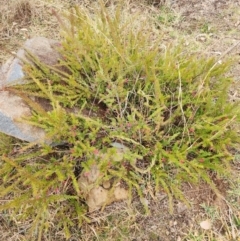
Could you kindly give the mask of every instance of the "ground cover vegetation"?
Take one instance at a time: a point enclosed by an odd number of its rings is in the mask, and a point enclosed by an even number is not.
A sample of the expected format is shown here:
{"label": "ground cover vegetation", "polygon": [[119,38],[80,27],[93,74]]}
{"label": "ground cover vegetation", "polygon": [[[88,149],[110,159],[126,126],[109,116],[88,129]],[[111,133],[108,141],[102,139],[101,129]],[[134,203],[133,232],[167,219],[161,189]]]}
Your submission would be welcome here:
{"label": "ground cover vegetation", "polygon": [[[31,220],[28,230],[30,236],[41,240],[43,235],[49,232],[53,223],[59,230],[63,230],[66,238],[71,238],[71,228],[91,221],[88,217],[84,194],[78,184],[78,178],[81,172],[88,172],[93,165],[97,165],[102,174],[97,183],[110,180],[113,186],[119,184],[128,190],[131,198],[133,193],[137,193],[147,213],[148,206],[144,197],[146,193],[151,191],[152,196],[160,192],[165,192],[169,199],[169,211],[173,212],[173,197],[187,202],[181,190],[183,182],[196,183],[205,182],[219,195],[218,190],[209,175],[228,176],[231,172],[230,162],[234,159],[233,151],[239,144],[238,128],[239,122],[239,104],[228,101],[228,90],[233,80],[226,74],[232,62],[217,58],[210,58],[185,48],[184,44],[175,45],[163,43],[162,36],[149,31],[149,22],[142,26],[137,25],[137,15],[122,15],[122,4],[109,11],[100,0],[101,8],[90,11],[84,8],[74,8],[72,12],[63,17],[54,13],[61,27],[62,38],[58,50],[62,57],[57,65],[53,67],[45,65],[29,52],[27,57],[33,64],[25,63],[24,68],[27,84],[7,89],[19,95],[33,108],[33,116],[29,119],[22,120],[42,128],[46,131],[48,140],[40,145],[31,145],[27,144],[18,151],[5,148],[1,150],[1,166],[0,170],[1,182],[0,190],[1,198],[6,200],[0,207],[2,211],[11,210],[19,220]],[[118,154],[114,144],[124,147],[123,159],[113,158]],[[49,108],[45,109],[34,100],[47,100]],[[5,141],[0,145],[6,145]]]}

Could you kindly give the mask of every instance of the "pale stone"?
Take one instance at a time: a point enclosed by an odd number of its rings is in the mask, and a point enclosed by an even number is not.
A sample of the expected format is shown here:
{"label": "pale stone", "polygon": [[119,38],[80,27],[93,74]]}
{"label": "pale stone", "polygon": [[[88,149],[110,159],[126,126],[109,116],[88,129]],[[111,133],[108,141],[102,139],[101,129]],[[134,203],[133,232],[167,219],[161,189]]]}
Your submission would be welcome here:
{"label": "pale stone", "polygon": [[[103,173],[99,169],[99,165],[95,164],[90,167],[90,169],[82,172],[78,180],[79,185],[81,193],[85,198],[90,212],[97,210],[105,206],[114,202],[124,200],[129,198],[129,191],[124,188],[120,186],[120,183],[114,185],[116,186],[111,186],[111,180],[103,180]],[[116,152],[111,155],[109,153],[105,154],[98,153],[97,158],[109,159],[109,161],[113,160],[118,161],[123,161],[123,148],[114,148]],[[109,152],[112,153],[112,148],[109,148]]]}
{"label": "pale stone", "polygon": [[[45,63],[45,64],[53,66],[53,65],[57,64],[60,57],[60,55],[57,51],[56,49],[60,44],[60,42],[56,40],[50,39],[43,37],[34,37],[34,38],[27,40],[25,44],[24,43],[24,48],[25,48],[30,51],[33,55],[37,56],[41,62]],[[25,57],[25,55],[23,49],[20,49],[17,54],[18,58]]]}
{"label": "pale stone", "polygon": [[200,224],[201,228],[205,230],[208,230],[212,228],[212,224],[210,220],[207,219],[207,220],[202,221]]}
{"label": "pale stone", "polygon": [[13,57],[6,61],[0,69],[0,132],[10,135],[25,141],[32,142],[41,142],[45,139],[45,134],[43,130],[23,122],[22,119],[31,115],[31,109],[24,102],[20,97],[6,91],[7,87],[16,84],[25,84],[23,69],[22,71],[22,60],[26,60],[26,56],[25,49],[27,50],[35,56],[42,62],[48,65],[53,66],[57,64],[60,57],[59,53],[57,52],[56,47],[59,46],[59,42],[55,40],[48,39],[44,37],[36,37],[26,41],[23,47],[17,53],[15,58]]}
{"label": "pale stone", "polygon": [[60,44],[57,40],[48,39],[44,37],[34,37],[34,38],[27,40],[24,45],[17,53],[15,58],[13,58],[13,57],[6,61],[6,63],[1,67],[0,74],[0,87],[2,88],[5,86],[24,83],[24,74],[22,68],[22,60],[26,60],[26,56],[25,49],[35,56],[42,62],[48,65],[54,66],[53,65],[57,64],[60,57],[59,53],[56,51],[56,47]]}
{"label": "pale stone", "polygon": [[6,91],[1,91],[0,94],[0,130],[1,132],[12,136],[25,141],[32,142],[44,140],[45,136],[45,135],[44,131],[39,128],[33,126],[25,123],[22,119],[22,117],[27,117],[31,115],[31,111],[29,107],[25,104],[23,102],[21,98]]}

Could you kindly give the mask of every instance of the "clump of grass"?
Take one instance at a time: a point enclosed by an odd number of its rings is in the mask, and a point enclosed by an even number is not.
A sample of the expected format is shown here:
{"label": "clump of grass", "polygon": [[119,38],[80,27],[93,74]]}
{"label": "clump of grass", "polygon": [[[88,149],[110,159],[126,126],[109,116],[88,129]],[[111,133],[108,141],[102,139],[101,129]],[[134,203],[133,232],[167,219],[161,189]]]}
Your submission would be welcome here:
{"label": "clump of grass", "polygon": [[[161,46],[161,39],[157,38],[152,39],[152,33],[140,26],[134,16],[126,18],[120,6],[112,13],[102,6],[101,10],[95,10],[95,14],[90,14],[84,9],[75,8],[67,17],[70,25],[65,25],[58,15],[62,30],[63,39],[59,51],[62,57],[58,65],[53,67],[47,66],[29,53],[29,58],[34,64],[26,64],[24,70],[29,83],[11,90],[25,97],[29,104],[34,107],[33,115],[28,122],[44,129],[51,140],[55,143],[65,143],[60,146],[51,146],[44,144],[40,147],[28,148],[17,156],[5,155],[1,156],[1,196],[12,197],[0,209],[12,209],[22,214],[17,217],[24,219],[30,218],[32,222],[31,230],[40,239],[44,232],[48,232],[51,223],[57,222],[58,228],[64,230],[66,237],[71,237],[71,227],[88,220],[86,216],[87,208],[77,182],[81,170],[88,170],[94,164],[98,165],[102,174],[101,180],[112,180],[116,183],[122,183],[131,193],[134,189],[143,201],[147,188],[151,185],[155,193],[162,191],[167,193],[171,204],[174,197],[184,200],[181,190],[181,183],[205,181],[217,192],[215,187],[208,174],[213,171],[220,175],[230,172],[229,162],[234,158],[229,150],[240,141],[234,126],[239,122],[239,105],[228,101],[228,89],[232,80],[225,75],[230,63],[211,58],[192,53],[179,44],[178,46]],[[29,96],[47,99],[52,107],[52,111],[47,111],[33,104]],[[112,148],[113,143],[126,146],[122,162],[112,156],[117,155],[116,148]],[[106,155],[96,155],[100,152]]]}
{"label": "clump of grass", "polygon": [[14,2],[4,1],[3,2],[3,6],[1,6],[1,9],[0,18],[3,25],[2,28],[2,32],[1,36],[5,34],[5,37],[9,37],[15,34],[17,34],[17,30],[18,26],[19,28],[27,25],[35,18],[37,14],[36,7],[36,1],[33,2],[33,3],[27,0],[18,0]]}
{"label": "clump of grass", "polygon": [[13,149],[14,145],[14,141],[12,137],[5,135],[7,134],[0,133],[0,155],[7,154],[12,151],[13,151],[14,147]]}

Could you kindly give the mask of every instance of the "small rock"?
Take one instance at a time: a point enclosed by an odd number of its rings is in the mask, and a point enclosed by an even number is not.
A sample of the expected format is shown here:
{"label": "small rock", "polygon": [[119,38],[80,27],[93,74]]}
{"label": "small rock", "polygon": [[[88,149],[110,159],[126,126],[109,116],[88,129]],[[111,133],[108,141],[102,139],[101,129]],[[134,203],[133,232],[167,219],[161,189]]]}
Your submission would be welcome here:
{"label": "small rock", "polygon": [[15,58],[13,57],[6,61],[0,69],[0,132],[7,134],[25,141],[32,142],[44,142],[45,134],[43,130],[23,122],[22,119],[31,115],[31,109],[26,104],[20,97],[6,91],[5,92],[5,87],[16,84],[24,84],[24,74],[22,70],[22,59],[25,59],[25,49],[29,50],[32,54],[39,58],[39,60],[48,65],[53,65],[57,64],[60,57],[59,53],[55,50],[59,43],[58,41],[49,39],[42,37],[36,37],[26,41],[22,49],[18,51]]}
{"label": "small rock", "polygon": [[7,60],[5,64],[1,67],[0,72],[0,88],[2,89],[6,86],[8,86],[12,84],[13,83],[17,83],[17,81],[18,81],[22,82],[23,80],[24,74],[22,70],[22,67],[20,63],[19,59],[15,58],[12,57]]}
{"label": "small rock", "polygon": [[201,222],[200,225],[202,229],[207,230],[211,229],[212,225],[211,221],[207,219],[207,220]]}
{"label": "small rock", "polygon": [[179,214],[187,210],[188,207],[186,206],[187,205],[181,202],[177,202],[179,203],[175,206],[177,206],[177,211]]}
{"label": "small rock", "polygon": [[202,42],[206,42],[207,40],[207,35],[205,34],[199,34],[196,38],[197,41]]}
{"label": "small rock", "polygon": [[[129,191],[124,188],[120,187],[120,184],[116,184],[115,186],[111,187],[111,181],[101,181],[103,175],[100,171],[98,165],[95,164],[90,167],[90,170],[84,171],[81,174],[78,180],[78,185],[79,183],[80,190],[85,198],[90,212],[97,210],[113,202],[118,201],[124,200],[129,198]],[[116,152],[111,155],[107,153],[108,154],[98,154],[98,158],[106,158],[113,159],[116,161],[122,161],[123,157],[123,150],[116,148]],[[113,148],[109,148],[109,152],[111,152]]]}
{"label": "small rock", "polygon": [[111,188],[111,184],[110,181],[104,181],[103,184],[102,184],[104,189],[107,189]]}
{"label": "small rock", "polygon": [[26,49],[35,56],[42,62],[48,65],[52,66],[58,63],[58,61],[60,58],[60,54],[56,51],[56,47],[60,44],[59,41],[54,40],[45,38],[46,37],[34,37],[34,38],[27,40],[24,45],[17,53],[15,58],[13,58],[13,57],[6,61],[6,63],[1,67],[0,74],[0,87],[12,85],[18,83],[23,83],[24,85],[24,74],[22,70],[22,61],[20,60],[26,59],[25,49]]}
{"label": "small rock", "polygon": [[158,226],[155,225],[151,226],[152,231],[153,230],[156,230],[158,228],[156,227]]}
{"label": "small rock", "polygon": [[43,130],[39,128],[27,124],[22,121],[21,120],[22,116],[27,117],[31,115],[31,111],[29,107],[23,102],[21,98],[6,91],[0,91],[0,131],[5,134],[8,135],[16,137],[16,138],[30,142],[40,141],[44,141],[45,137],[45,134]]}

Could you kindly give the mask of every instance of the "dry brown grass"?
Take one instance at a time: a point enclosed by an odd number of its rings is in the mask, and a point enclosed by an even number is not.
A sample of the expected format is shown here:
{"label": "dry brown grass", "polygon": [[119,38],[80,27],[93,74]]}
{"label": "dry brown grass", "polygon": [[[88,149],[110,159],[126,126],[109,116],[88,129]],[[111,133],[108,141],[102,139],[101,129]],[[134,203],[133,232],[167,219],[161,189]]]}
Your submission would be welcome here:
{"label": "dry brown grass", "polygon": [[25,40],[34,36],[43,36],[56,39],[59,38],[59,26],[56,19],[53,17],[52,12],[53,9],[58,12],[68,8],[69,3],[68,5],[67,1],[61,1],[53,0],[55,1],[32,0],[31,1],[27,0],[1,0],[0,13],[0,63],[2,63],[9,57],[12,52],[14,53],[22,44]]}

